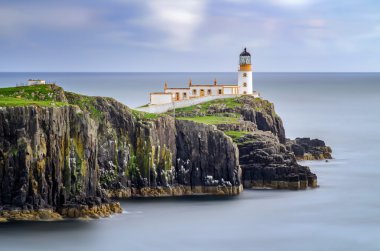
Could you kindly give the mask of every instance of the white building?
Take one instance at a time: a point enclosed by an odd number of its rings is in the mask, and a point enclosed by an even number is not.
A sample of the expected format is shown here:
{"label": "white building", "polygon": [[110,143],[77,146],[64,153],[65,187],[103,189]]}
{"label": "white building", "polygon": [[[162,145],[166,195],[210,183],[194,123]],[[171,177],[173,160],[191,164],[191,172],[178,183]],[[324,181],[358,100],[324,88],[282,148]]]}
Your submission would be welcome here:
{"label": "white building", "polygon": [[214,83],[210,85],[193,84],[190,79],[188,87],[184,88],[168,88],[166,81],[164,87],[164,92],[156,92],[150,93],[150,105],[157,105],[170,103],[180,101],[203,97],[212,96],[235,95],[251,95],[258,96],[258,93],[253,91],[252,80],[253,82],[252,76],[251,55],[246,49],[240,54],[239,61],[238,80],[237,84],[218,84],[216,80],[214,80]]}
{"label": "white building", "polygon": [[30,79],[28,81],[28,85],[35,85],[46,84],[46,81],[44,80],[36,79],[38,80]]}

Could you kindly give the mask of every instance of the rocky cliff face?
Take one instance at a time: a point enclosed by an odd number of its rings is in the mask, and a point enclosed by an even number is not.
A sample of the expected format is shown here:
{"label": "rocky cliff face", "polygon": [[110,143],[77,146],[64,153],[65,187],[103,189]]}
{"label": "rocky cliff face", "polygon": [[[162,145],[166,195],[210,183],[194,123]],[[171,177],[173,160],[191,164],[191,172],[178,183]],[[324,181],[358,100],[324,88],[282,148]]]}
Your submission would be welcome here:
{"label": "rocky cliff face", "polygon": [[110,200],[103,195],[98,182],[97,145],[96,125],[92,119],[77,108],[69,106],[54,108],[27,106],[29,107],[9,107],[0,109],[0,184],[1,188],[0,197],[0,207],[4,212],[17,208],[25,210],[28,216],[29,210],[42,209],[52,209],[75,208],[79,205],[96,206],[103,204],[111,204]]}
{"label": "rocky cliff face", "polygon": [[[205,104],[196,106],[191,109],[186,108],[177,110],[177,116],[187,119],[196,118],[196,120],[201,120],[199,118],[210,116],[217,116],[221,118],[216,127],[232,137],[238,148],[239,152],[239,163],[242,169],[242,181],[245,188],[301,189],[309,187],[317,187],[317,176],[311,172],[309,168],[298,164],[296,159],[316,159],[331,158],[331,149],[325,146],[324,142],[320,140],[311,140],[307,138],[292,140],[286,139],[285,132],[282,122],[275,112],[273,104],[265,100],[255,98],[248,96],[243,96],[235,99],[215,101]],[[236,117],[238,121],[231,123],[224,123],[224,121],[231,117]]]}
{"label": "rocky cliff face", "polygon": [[[102,116],[100,120],[98,133],[99,147],[98,161],[101,173],[100,177],[102,186],[111,197],[124,197],[171,196],[188,195],[201,193],[233,195],[239,193],[241,189],[237,149],[229,138],[212,126],[194,123],[190,121],[176,121],[169,116],[161,116],[149,119],[143,118],[144,114],[133,114],[130,109],[110,99],[96,99],[95,108],[102,111]],[[214,162],[208,160],[213,156]]]}
{"label": "rocky cliff face", "polygon": [[121,210],[118,204],[111,201],[108,197],[154,196],[164,196],[201,194],[218,194],[231,195],[238,194],[241,190],[237,149],[231,140],[212,126],[183,121],[177,121],[167,116],[150,118],[146,114],[134,113],[128,108],[112,99],[83,97],[75,94],[66,93],[68,104],[61,107],[49,107],[27,106],[0,108],[0,218],[17,219],[31,219],[69,217],[95,217],[104,216]]}
{"label": "rocky cliff face", "polygon": [[188,121],[176,121],[177,136],[176,140],[177,150],[177,162],[178,182],[194,188],[198,192],[203,192],[203,186],[212,191],[218,194],[226,194],[231,195],[239,193],[241,188],[240,183],[240,179],[241,173],[239,165],[238,152],[231,139],[225,136],[224,133],[218,130],[214,127]]}

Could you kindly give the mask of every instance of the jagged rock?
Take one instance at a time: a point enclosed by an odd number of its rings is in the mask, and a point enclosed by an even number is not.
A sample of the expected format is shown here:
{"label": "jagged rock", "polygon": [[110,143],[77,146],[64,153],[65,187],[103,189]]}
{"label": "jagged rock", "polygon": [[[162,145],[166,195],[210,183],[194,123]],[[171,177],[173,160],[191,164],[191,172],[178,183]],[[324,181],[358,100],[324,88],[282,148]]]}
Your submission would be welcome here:
{"label": "jagged rock", "polygon": [[235,140],[238,146],[240,155],[239,162],[241,166],[243,175],[242,178],[244,187],[253,188],[294,189],[305,189],[308,187],[317,187],[317,178],[315,174],[311,173],[310,168],[297,164],[294,154],[288,151],[285,146],[280,143],[277,137],[270,132],[257,131],[253,133],[244,135],[244,136]]}
{"label": "jagged rock", "polygon": [[325,145],[325,142],[321,140],[317,139],[303,138],[297,138],[294,140],[287,139],[286,142],[287,149],[295,154],[296,158],[302,160],[315,160],[328,159],[332,159],[332,154],[331,156],[332,151],[330,147]]}

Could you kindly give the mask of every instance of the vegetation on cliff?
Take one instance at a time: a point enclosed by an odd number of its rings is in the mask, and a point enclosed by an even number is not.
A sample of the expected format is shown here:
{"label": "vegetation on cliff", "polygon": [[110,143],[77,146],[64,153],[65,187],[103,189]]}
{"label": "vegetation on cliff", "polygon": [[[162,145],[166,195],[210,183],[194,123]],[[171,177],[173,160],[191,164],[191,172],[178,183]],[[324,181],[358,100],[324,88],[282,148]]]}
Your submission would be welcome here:
{"label": "vegetation on cliff", "polygon": [[0,88],[0,106],[6,107],[15,106],[21,106],[34,105],[44,107],[64,106],[68,104],[64,98],[63,89],[55,85],[52,85],[42,85],[22,86],[16,87]]}
{"label": "vegetation on cliff", "polygon": [[242,108],[246,105],[250,105],[250,108],[259,111],[265,111],[270,113],[274,111],[273,108],[273,104],[268,101],[261,98],[256,98],[249,96],[240,96],[242,97],[231,98],[219,99],[206,102],[196,105],[176,109],[176,113],[183,114],[192,114],[196,113],[201,114],[208,114],[212,111],[214,107],[220,107],[227,108],[235,110],[241,108]]}
{"label": "vegetation on cliff", "polygon": [[237,124],[238,122],[238,118],[236,117],[217,116],[216,116],[198,116],[194,117],[178,117],[175,119],[182,120],[187,120],[210,125],[225,124]]}

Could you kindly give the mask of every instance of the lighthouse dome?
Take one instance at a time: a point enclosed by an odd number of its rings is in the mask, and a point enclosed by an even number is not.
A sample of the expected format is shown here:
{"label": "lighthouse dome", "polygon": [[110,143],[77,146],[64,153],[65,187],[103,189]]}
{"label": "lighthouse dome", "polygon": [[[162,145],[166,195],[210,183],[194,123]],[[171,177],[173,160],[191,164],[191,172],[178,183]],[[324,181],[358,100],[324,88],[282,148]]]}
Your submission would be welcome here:
{"label": "lighthouse dome", "polygon": [[242,65],[250,65],[251,63],[251,54],[248,52],[247,51],[245,47],[244,50],[240,55],[239,60],[239,64]]}
{"label": "lighthouse dome", "polygon": [[245,47],[244,50],[240,55],[241,56],[250,56],[252,55],[248,52],[247,51]]}

